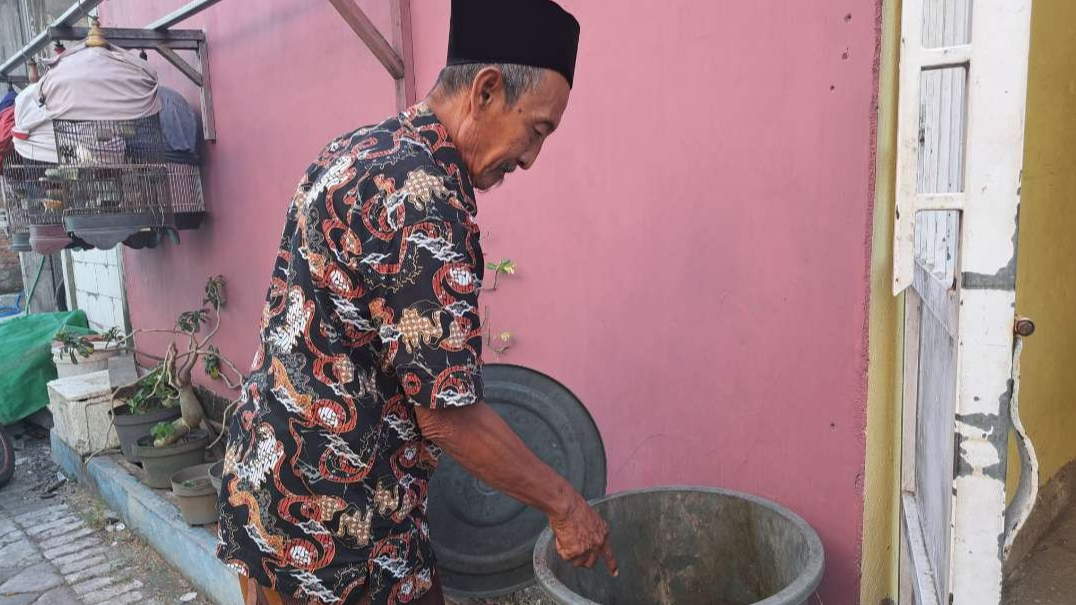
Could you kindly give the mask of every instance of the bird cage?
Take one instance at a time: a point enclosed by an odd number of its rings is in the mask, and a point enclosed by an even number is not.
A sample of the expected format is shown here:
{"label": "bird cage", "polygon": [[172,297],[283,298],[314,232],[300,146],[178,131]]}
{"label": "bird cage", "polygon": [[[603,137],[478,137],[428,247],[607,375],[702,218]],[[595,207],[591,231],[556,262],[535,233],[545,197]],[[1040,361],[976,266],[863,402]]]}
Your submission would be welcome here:
{"label": "bird cage", "polygon": [[[26,206],[16,195],[16,191],[9,183],[9,177],[6,171],[0,171],[0,202],[2,202],[4,233],[11,239],[11,250],[18,252],[28,252],[32,250],[29,243],[29,218]],[[10,168],[21,159],[13,150],[3,158],[3,168]]]}
{"label": "bird cage", "polygon": [[64,248],[73,242],[62,226],[62,191],[57,183],[50,180],[50,172],[56,169],[56,164],[24,158],[13,150],[5,158],[3,164],[3,184],[2,191],[4,208],[7,216],[7,230],[13,241],[12,248],[17,251],[28,251],[49,252]]}
{"label": "bird cage", "polygon": [[174,162],[168,162],[167,166],[173,214],[175,218],[176,228],[182,230],[195,229],[200,226],[205,214],[204,196],[202,187],[200,166],[194,164]]}
{"label": "bird cage", "polygon": [[165,143],[158,115],[129,120],[53,120],[59,161],[58,174],[64,197],[64,224],[70,232],[98,248],[109,248],[141,233],[177,229],[176,210],[180,211],[185,227],[190,215],[205,211],[198,168],[167,162]]}

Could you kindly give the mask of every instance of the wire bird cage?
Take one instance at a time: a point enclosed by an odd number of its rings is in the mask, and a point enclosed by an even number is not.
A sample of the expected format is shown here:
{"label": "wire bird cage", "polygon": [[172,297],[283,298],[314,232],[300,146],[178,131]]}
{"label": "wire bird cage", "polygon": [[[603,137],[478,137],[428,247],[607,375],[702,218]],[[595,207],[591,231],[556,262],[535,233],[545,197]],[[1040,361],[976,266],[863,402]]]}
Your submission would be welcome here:
{"label": "wire bird cage", "polygon": [[98,248],[110,248],[133,237],[182,228],[196,228],[204,213],[204,200],[198,166],[167,162],[165,142],[158,115],[133,120],[53,121],[60,163],[56,175],[62,186],[64,205],[63,221],[68,231]]}
{"label": "wire bird cage", "polygon": [[0,189],[7,221],[6,232],[12,239],[12,249],[21,252],[35,250],[55,249],[56,244],[63,248],[72,242],[62,227],[63,193],[58,183],[50,181],[50,171],[55,170],[56,164],[24,158],[12,150],[4,159],[2,170],[3,177]]}
{"label": "wire bird cage", "polygon": [[200,226],[205,214],[204,196],[202,188],[201,174],[199,166],[193,164],[170,162],[167,166],[171,195],[173,213],[175,218],[176,226],[179,230],[195,229]]}

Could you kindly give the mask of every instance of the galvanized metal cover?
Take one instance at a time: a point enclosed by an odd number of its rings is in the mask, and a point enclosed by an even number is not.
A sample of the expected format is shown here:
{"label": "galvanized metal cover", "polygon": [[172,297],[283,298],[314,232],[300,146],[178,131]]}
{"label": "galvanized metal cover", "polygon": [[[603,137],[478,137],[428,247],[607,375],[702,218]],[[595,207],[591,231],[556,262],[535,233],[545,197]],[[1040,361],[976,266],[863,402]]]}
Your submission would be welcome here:
{"label": "galvanized metal cover", "polygon": [[[479,597],[498,596],[533,584],[532,554],[535,542],[547,523],[545,515],[498,492],[476,479],[446,455],[432,481],[429,494],[431,538],[446,591],[456,596]],[[600,434],[585,407],[568,389],[552,378],[531,369],[507,364],[487,364],[483,370],[486,402],[502,416],[536,455],[568,480],[588,500],[604,495],[606,484],[606,457]]]}

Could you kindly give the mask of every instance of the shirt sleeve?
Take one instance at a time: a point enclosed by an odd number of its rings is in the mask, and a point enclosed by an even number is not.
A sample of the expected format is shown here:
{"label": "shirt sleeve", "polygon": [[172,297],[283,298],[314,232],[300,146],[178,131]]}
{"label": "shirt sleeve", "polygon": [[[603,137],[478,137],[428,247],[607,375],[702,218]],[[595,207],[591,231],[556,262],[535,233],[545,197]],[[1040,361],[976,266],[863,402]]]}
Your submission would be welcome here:
{"label": "shirt sleeve", "polygon": [[372,319],[377,326],[382,344],[384,370],[394,374],[410,404],[434,409],[467,406],[482,400],[481,358],[482,336],[478,297],[484,267],[478,228],[474,223],[431,218],[398,227],[387,241],[368,242],[360,261],[369,291],[367,295]]}

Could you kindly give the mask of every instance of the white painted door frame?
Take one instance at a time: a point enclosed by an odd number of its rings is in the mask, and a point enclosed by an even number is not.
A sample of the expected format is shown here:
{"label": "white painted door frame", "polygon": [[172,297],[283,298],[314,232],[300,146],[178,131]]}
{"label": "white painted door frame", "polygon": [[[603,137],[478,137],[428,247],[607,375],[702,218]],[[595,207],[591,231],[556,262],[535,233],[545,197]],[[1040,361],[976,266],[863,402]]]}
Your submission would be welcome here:
{"label": "white painted door frame", "polygon": [[[1031,0],[978,0],[971,12],[969,42],[930,48],[924,43],[925,3],[958,0],[904,0],[898,112],[897,201],[894,247],[894,293],[914,285],[906,298],[906,314],[902,475],[902,603],[972,605],[997,605],[1001,598],[1006,465],[1015,296],[1016,234],[1023,153]],[[962,184],[959,191],[923,190],[922,177],[924,71],[960,67],[967,70],[962,151]],[[918,456],[925,409],[921,409],[921,375],[942,370],[922,364],[952,363],[950,413],[939,430],[953,431],[949,459]],[[947,528],[927,530],[919,498],[924,464],[938,464],[951,480]],[[951,358],[936,356],[934,340],[922,337],[927,314],[948,331],[955,346]],[[959,224],[932,216],[925,221],[918,212],[959,211]],[[952,267],[936,250],[944,251],[945,236],[952,238]],[[932,541],[944,548],[928,556]]]}

